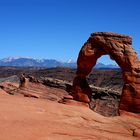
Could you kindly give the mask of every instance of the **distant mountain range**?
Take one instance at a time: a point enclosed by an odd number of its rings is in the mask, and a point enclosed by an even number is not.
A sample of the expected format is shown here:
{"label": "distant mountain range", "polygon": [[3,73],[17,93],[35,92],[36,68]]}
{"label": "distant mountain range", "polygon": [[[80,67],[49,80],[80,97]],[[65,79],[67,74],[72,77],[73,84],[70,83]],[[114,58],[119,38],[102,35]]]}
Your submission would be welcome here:
{"label": "distant mountain range", "polygon": [[[7,58],[1,59],[0,62],[0,66],[7,66],[22,67],[44,67],[48,68],[61,67],[65,67],[76,68],[77,66],[76,62],[72,61],[71,59],[66,62],[61,62],[54,59],[35,59],[31,58],[15,57],[9,57]],[[116,65],[106,65],[102,63],[97,63],[95,67],[93,68],[100,69],[117,69],[120,68]]]}

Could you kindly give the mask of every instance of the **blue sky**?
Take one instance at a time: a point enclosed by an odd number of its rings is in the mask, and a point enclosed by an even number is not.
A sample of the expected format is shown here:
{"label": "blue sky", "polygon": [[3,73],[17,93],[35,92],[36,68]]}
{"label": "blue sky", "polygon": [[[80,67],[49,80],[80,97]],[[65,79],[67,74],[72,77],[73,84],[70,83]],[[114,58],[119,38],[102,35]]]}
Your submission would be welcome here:
{"label": "blue sky", "polygon": [[[0,54],[0,58],[11,56],[17,56],[39,58],[55,59],[59,60],[66,61],[71,58],[76,61],[80,49],[86,41],[92,32],[101,31],[108,31],[120,33],[133,36],[133,47],[137,52],[140,57],[140,0],[0,0],[0,45],[1,49]],[[102,57],[99,62],[108,63],[113,63],[106,57]]]}

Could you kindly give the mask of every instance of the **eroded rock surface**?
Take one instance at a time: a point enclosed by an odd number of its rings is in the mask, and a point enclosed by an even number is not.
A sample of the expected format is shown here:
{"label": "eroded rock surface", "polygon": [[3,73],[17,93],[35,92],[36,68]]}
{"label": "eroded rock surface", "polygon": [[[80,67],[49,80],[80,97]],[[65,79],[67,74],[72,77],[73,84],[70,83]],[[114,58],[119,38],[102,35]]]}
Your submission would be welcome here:
{"label": "eroded rock surface", "polygon": [[[41,80],[34,77],[30,75],[21,75],[19,83],[9,82],[1,82],[0,85],[0,94],[14,95],[19,96],[30,97],[34,98],[38,98],[45,99],[58,102],[60,100],[65,96],[69,95],[68,94],[64,89],[65,87],[64,82],[59,80],[55,80],[51,79],[47,80],[46,78],[41,81]],[[48,86],[47,87],[47,83],[49,83],[48,85],[52,84],[51,85],[53,86]],[[58,88],[61,84],[62,82],[62,86],[59,88]],[[50,81],[48,82],[46,81]]]}
{"label": "eroded rock surface", "polygon": [[55,102],[39,99],[29,98],[25,98],[17,96],[11,96],[1,95],[0,102],[0,140],[139,140],[140,138],[139,132],[140,124],[140,120],[139,116],[132,113],[125,114],[125,112],[121,112],[121,116],[113,117],[108,118],[100,115],[94,112],[87,107],[76,106],[60,104]]}
{"label": "eroded rock surface", "polygon": [[103,55],[109,55],[111,59],[116,61],[117,64],[121,67],[124,81],[124,84],[119,109],[137,113],[140,113],[140,62],[136,53],[132,47],[132,39],[131,37],[119,34],[107,32],[96,32],[98,33],[93,33],[81,49],[77,62],[78,67],[77,71],[77,75],[74,80],[73,85],[73,93],[72,95],[75,100],[87,103],[89,103],[91,99],[92,93],[92,91],[88,84],[86,80],[86,76],[90,73],[93,67],[95,66],[97,59]]}

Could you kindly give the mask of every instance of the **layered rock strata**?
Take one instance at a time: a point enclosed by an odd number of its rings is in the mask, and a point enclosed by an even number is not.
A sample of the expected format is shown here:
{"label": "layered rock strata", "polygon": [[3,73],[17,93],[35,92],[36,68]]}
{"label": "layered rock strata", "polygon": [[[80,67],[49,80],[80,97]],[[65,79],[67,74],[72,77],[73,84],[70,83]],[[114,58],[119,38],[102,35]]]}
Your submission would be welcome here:
{"label": "layered rock strata", "polygon": [[121,99],[119,107],[120,110],[123,110],[131,112],[140,113],[140,62],[136,53],[132,47],[132,38],[129,36],[108,32],[95,32],[97,33],[93,33],[81,49],[79,55],[77,62],[78,67],[76,72],[77,76],[75,78],[73,82],[73,91],[72,95],[75,100],[83,102],[88,103],[91,101],[92,93],[92,91],[88,84],[86,80],[86,78],[90,73],[92,69],[95,65],[98,58],[99,58],[103,55],[109,55],[111,59],[116,61],[117,64],[121,67],[124,81],[124,85],[123,87]]}

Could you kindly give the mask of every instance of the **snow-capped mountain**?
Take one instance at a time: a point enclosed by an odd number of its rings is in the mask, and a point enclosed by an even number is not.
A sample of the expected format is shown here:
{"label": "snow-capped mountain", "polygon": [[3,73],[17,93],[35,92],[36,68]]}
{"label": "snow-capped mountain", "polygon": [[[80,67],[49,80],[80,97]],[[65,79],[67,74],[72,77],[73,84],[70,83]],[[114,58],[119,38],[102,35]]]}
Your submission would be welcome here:
{"label": "snow-capped mountain", "polygon": [[74,63],[76,62],[72,59],[70,59],[66,62],[69,63]]}
{"label": "snow-capped mountain", "polygon": [[[59,67],[65,67],[76,68],[77,66],[76,62],[71,59],[70,59],[66,62],[64,62],[58,61],[54,59],[36,59],[32,58],[16,57],[10,57],[2,59],[0,61],[0,66],[8,66],[23,67],[44,67],[48,68]],[[95,67],[93,68],[98,69],[113,69],[120,68],[116,65],[106,65],[102,63],[97,63]]]}
{"label": "snow-capped mountain", "polygon": [[76,63],[61,62],[54,59],[36,59],[32,58],[16,57],[6,57],[8,58],[1,59],[0,62],[0,66],[8,66],[23,67],[45,67],[49,68],[54,67],[67,67],[76,68]]}
{"label": "snow-capped mountain", "polygon": [[12,56],[2,59],[3,62],[10,62],[14,60],[21,58],[19,57],[10,57]]}
{"label": "snow-capped mountain", "polygon": [[102,63],[97,63],[95,67],[97,69],[118,69],[120,67],[118,65],[108,64],[107,65]]}

